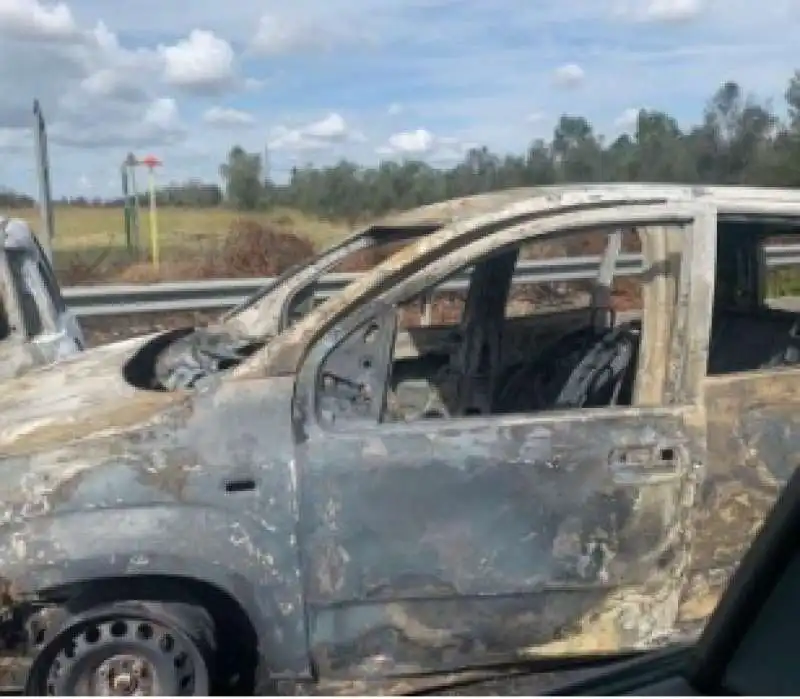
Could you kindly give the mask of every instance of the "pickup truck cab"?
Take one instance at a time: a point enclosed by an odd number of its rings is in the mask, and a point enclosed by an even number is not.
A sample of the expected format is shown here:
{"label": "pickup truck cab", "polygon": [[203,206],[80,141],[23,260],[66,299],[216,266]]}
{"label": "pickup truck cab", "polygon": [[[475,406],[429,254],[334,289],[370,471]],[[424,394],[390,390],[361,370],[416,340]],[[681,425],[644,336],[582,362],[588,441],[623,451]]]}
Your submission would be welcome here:
{"label": "pickup truck cab", "polygon": [[76,317],[66,306],[53,270],[35,235],[23,220],[0,217],[0,380],[20,375],[35,367],[53,363],[85,349],[84,335]]}
{"label": "pickup truck cab", "polygon": [[[0,562],[6,663],[20,667],[13,679],[30,694],[190,694],[276,691],[402,691],[416,677],[459,670],[499,659],[613,652],[663,645],[688,626],[700,628],[787,477],[800,446],[797,279],[786,246],[800,235],[800,192],[761,188],[610,184],[511,190],[427,206],[380,222],[385,230],[432,229],[321,304],[272,333],[273,296],[208,328],[174,330],[101,347],[6,383],[0,395]],[[440,295],[453,311],[434,325],[413,322],[418,298]],[[224,362],[205,360],[233,337],[237,346]]]}

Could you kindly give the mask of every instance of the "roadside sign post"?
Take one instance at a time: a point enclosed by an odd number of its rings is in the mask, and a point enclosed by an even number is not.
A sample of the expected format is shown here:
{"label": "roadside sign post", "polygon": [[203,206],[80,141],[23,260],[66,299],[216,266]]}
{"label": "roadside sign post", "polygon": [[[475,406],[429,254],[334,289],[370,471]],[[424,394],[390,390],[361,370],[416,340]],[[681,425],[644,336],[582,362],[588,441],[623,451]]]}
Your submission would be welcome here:
{"label": "roadside sign post", "polygon": [[155,182],[155,168],[162,164],[160,160],[154,156],[150,155],[140,161],[143,165],[147,166],[148,170],[149,202],[151,251],[153,266],[158,269],[160,261],[160,246],[157,215],[157,208]]}
{"label": "roadside sign post", "polygon": [[141,159],[136,158],[133,153],[129,153],[122,167],[122,183],[125,206],[125,227],[126,241],[130,250],[132,240],[135,236],[135,247],[139,250],[139,203],[136,183],[135,170],[137,166],[145,166],[148,170],[149,221],[151,258],[154,267],[158,269],[160,262],[160,244],[157,213],[157,200],[155,180],[155,168],[162,165],[162,161],[153,155],[149,155]]}

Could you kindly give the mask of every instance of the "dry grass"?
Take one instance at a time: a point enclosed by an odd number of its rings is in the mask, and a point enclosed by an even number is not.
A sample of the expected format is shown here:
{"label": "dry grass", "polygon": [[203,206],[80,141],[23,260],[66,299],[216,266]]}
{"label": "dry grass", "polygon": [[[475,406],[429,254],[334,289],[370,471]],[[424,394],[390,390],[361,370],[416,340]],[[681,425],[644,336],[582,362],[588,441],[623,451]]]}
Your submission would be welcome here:
{"label": "dry grass", "polygon": [[[302,245],[314,251],[326,248],[353,230],[344,225],[314,218],[291,209],[276,209],[266,212],[242,213],[222,208],[197,208],[163,207],[158,210],[160,268],[156,270],[151,265],[151,247],[148,211],[143,208],[138,253],[129,251],[126,246],[123,209],[65,206],[55,206],[54,260],[57,274],[62,284],[102,283],[192,279],[216,276],[243,276],[239,259],[226,274],[220,258],[229,258],[239,248],[239,254],[254,254],[253,237],[243,245],[239,233],[243,227],[253,226],[267,235],[263,242],[274,246],[262,253],[254,263],[265,275],[274,273],[285,261],[286,235],[302,239]],[[38,233],[41,229],[38,209],[16,209],[10,214],[27,220]],[[282,242],[276,248],[270,235],[278,235]],[[298,262],[306,257],[306,250],[297,250]]]}
{"label": "dry grass", "polygon": [[[122,208],[102,208],[55,206],[55,249],[58,254],[89,253],[105,248],[124,248],[125,243]],[[158,222],[161,244],[165,250],[189,249],[203,239],[225,237],[235,219],[242,217],[241,213],[221,208],[196,209],[172,207],[164,207],[158,210]],[[349,231],[344,225],[312,218],[293,210],[281,209],[267,212],[257,212],[243,216],[263,226],[276,226],[282,229],[291,229],[308,238],[317,249],[326,247]],[[13,215],[27,220],[37,231],[41,229],[38,211],[34,209],[14,210]],[[141,243],[149,248],[149,228],[147,209],[142,210]]]}

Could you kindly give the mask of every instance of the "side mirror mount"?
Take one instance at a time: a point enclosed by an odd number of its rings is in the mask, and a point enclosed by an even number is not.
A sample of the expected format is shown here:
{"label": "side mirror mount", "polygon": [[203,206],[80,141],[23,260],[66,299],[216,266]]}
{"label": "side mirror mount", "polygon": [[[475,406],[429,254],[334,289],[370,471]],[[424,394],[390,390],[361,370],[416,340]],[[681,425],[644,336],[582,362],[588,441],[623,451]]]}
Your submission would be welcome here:
{"label": "side mirror mount", "polygon": [[313,420],[325,428],[356,429],[377,424],[383,416],[398,324],[398,315],[394,307],[382,306],[375,314],[375,307],[368,318],[356,317],[345,322],[345,326],[332,329],[316,343],[298,377],[295,418],[303,416],[306,421],[311,413],[315,414]]}
{"label": "side mirror mount", "polygon": [[345,421],[349,425],[368,423],[375,424],[380,421],[385,405],[387,384],[391,370],[392,353],[398,324],[396,311],[391,307],[358,327],[332,351],[321,365],[316,389],[320,419],[330,425]]}

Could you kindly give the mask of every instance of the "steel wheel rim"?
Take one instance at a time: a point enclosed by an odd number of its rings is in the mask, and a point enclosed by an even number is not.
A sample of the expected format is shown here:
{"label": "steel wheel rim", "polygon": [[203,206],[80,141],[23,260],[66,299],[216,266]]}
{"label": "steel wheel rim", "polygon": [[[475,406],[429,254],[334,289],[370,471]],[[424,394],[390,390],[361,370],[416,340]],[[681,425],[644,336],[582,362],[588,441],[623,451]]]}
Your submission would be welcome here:
{"label": "steel wheel rim", "polygon": [[117,616],[106,620],[90,619],[65,629],[50,643],[53,650],[51,659],[42,673],[42,693],[51,696],[68,695],[113,696],[183,696],[209,694],[208,677],[205,661],[195,644],[181,630],[157,620],[130,616]]}

